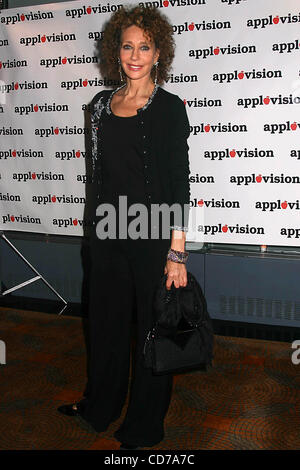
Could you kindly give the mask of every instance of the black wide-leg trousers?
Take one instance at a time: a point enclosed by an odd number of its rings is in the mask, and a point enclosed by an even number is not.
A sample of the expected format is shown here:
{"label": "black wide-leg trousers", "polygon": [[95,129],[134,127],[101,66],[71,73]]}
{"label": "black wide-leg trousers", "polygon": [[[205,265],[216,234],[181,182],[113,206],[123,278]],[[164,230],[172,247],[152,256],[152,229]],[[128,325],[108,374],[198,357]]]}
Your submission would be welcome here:
{"label": "black wide-leg trousers", "polygon": [[121,442],[143,446],[153,446],[164,438],[164,420],[170,401],[172,386],[172,375],[154,376],[151,369],[144,368],[143,353],[144,342],[148,332],[153,325],[154,318],[152,304],[154,292],[163,273],[170,241],[167,239],[127,240],[111,239],[100,240],[96,237],[91,238],[91,254],[92,262],[90,282],[89,334],[90,354],[87,383],[82,417],[91,424],[96,431],[100,432],[106,430],[110,423],[119,418],[126,399],[129,381],[132,319],[132,311],[136,309],[136,344],[132,371],[133,375],[127,411],[124,421],[114,436]]}

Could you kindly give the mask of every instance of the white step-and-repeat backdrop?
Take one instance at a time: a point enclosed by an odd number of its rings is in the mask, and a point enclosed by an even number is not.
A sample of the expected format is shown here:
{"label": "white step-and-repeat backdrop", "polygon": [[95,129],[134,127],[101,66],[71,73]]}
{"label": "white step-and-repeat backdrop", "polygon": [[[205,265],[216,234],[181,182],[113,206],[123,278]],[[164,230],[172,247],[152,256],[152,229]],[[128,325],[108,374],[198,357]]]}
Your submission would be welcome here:
{"label": "white step-and-repeat backdrop", "polygon": [[[187,239],[223,243],[280,245],[298,246],[300,237],[300,2],[292,0],[160,0],[147,3],[159,8],[171,21],[176,42],[176,56],[171,74],[165,88],[181,97],[186,106],[191,126],[190,144],[192,225]],[[99,62],[95,45],[102,37],[103,25],[113,11],[122,6],[120,1],[101,2],[88,0],[4,10],[0,17],[0,229],[81,236],[83,232],[86,176],[85,167],[85,141],[87,130],[83,112],[93,96],[102,89],[115,85],[99,75]]]}

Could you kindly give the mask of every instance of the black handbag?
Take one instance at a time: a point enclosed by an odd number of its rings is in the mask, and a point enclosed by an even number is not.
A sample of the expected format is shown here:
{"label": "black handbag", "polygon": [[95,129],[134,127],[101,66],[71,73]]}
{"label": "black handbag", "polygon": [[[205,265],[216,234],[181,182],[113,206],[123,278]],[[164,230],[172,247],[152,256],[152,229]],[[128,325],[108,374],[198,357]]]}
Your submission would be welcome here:
{"label": "black handbag", "polygon": [[207,310],[207,304],[200,285],[192,274],[188,271],[187,275],[188,281],[186,287],[175,288],[173,283],[170,290],[165,289],[167,275],[163,276],[155,293],[154,300],[154,311],[156,322],[154,326],[148,333],[144,346],[144,366],[152,369],[154,374],[158,375],[183,372],[194,369],[204,369],[212,363],[213,353],[213,332],[212,323]]}

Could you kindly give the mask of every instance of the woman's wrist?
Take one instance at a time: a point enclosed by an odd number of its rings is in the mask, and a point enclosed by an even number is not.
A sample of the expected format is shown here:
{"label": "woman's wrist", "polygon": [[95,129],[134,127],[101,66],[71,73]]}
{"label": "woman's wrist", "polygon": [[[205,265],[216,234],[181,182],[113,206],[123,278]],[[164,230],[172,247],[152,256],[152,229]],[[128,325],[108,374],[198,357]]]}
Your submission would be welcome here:
{"label": "woman's wrist", "polygon": [[185,245],[186,235],[184,231],[180,231],[176,230],[176,231],[173,230],[172,232],[171,245],[170,247],[174,250],[184,252],[185,250]]}
{"label": "woman's wrist", "polygon": [[187,260],[188,256],[188,252],[182,251],[178,251],[171,248],[168,250],[167,259],[169,261],[170,261],[181,264],[185,264]]}

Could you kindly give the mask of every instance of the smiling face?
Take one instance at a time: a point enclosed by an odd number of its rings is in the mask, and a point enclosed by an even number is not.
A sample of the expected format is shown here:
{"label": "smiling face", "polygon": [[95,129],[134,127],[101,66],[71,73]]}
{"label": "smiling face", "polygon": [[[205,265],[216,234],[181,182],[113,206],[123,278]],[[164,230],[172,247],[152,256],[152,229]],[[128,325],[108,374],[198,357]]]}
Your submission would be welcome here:
{"label": "smiling face", "polygon": [[154,42],[146,35],[142,29],[134,25],[132,25],[124,30],[121,37],[120,54],[120,59],[122,68],[127,77],[132,80],[150,79],[150,74],[154,63],[158,60],[159,52],[156,48]]}

